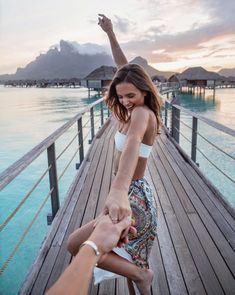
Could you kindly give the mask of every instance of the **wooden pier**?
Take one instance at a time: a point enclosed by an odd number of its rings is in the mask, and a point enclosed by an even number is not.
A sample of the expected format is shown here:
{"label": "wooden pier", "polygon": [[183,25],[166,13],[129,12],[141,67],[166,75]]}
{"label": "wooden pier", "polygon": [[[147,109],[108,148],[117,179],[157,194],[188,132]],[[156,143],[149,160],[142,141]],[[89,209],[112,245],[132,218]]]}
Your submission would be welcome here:
{"label": "wooden pier", "polygon": [[[235,218],[225,207],[211,186],[206,183],[205,179],[193,162],[183,157],[179,150],[169,137],[167,130],[163,128],[162,133],[157,139],[148,163],[147,176],[153,187],[158,207],[158,235],[152,251],[150,264],[155,274],[152,289],[152,294],[162,295],[171,294],[209,294],[213,295],[226,294],[235,294]],[[58,278],[71,261],[71,256],[66,249],[66,245],[69,234],[75,229],[91,220],[100,212],[110,187],[112,172],[114,145],[113,137],[117,127],[110,118],[94,137],[91,148],[84,159],[70,188],[64,204],[57,213],[52,223],[50,231],[32,268],[20,292],[23,295],[29,294],[36,295],[43,294]],[[128,294],[127,284],[124,278],[107,281],[97,286],[91,285],[89,294],[96,294],[123,295]]]}

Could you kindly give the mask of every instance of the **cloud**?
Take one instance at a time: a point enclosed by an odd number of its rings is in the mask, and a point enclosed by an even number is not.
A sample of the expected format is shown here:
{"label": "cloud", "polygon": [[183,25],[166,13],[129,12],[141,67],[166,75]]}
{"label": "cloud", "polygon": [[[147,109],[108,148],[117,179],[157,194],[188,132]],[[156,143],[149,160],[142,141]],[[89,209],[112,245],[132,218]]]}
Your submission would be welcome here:
{"label": "cloud", "polygon": [[115,20],[114,18],[113,23],[116,29],[117,28],[120,32],[124,33],[127,33],[129,31],[132,24],[128,19],[119,17],[116,14],[115,16]]}
{"label": "cloud", "polygon": [[[175,33],[165,33],[167,24],[158,26],[150,26],[144,33],[139,36],[138,40],[132,40],[123,44],[123,48],[127,50],[133,54],[135,52],[143,52],[147,58],[152,58],[155,60],[162,57],[163,61],[173,59],[174,61],[174,54],[185,54],[185,51],[192,52],[199,52],[207,49],[214,50],[210,53],[204,54],[204,57],[214,56],[216,52],[220,51],[219,47],[223,45],[214,46],[206,44],[209,40],[218,39],[230,34],[235,36],[235,19],[234,15],[235,7],[235,1],[230,0],[225,2],[221,0],[191,0],[192,5],[198,4],[208,13],[209,17],[208,21],[204,23],[200,23],[199,21],[194,21],[188,29],[184,28],[184,31]],[[150,0],[152,7],[157,3],[163,4],[169,8],[171,4],[175,6],[177,2],[169,1],[156,1]],[[152,52],[160,49],[165,50],[163,55],[154,55]],[[233,40],[226,44],[230,44],[230,49],[235,46]],[[181,0],[179,4],[188,3],[188,0]],[[184,13],[183,8],[181,13]],[[178,18],[183,17],[179,15]],[[216,55],[220,57],[223,55]]]}
{"label": "cloud", "polygon": [[[64,41],[64,43],[66,43],[74,49],[72,50],[74,50],[81,54],[93,55],[98,54],[105,54],[103,53],[109,54],[109,49],[107,49],[107,47],[93,43],[87,43],[81,44],[75,41]],[[62,49],[60,47],[60,44],[57,44],[50,46],[50,48],[51,49],[57,48],[58,50]]]}

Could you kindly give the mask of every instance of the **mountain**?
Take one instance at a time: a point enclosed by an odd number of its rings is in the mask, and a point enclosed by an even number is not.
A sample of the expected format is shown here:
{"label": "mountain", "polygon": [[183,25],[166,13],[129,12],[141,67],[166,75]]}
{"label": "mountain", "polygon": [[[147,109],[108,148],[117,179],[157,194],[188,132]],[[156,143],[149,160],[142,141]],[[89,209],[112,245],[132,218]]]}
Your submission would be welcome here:
{"label": "mountain", "polygon": [[159,71],[153,67],[148,64],[147,60],[143,58],[140,56],[137,57],[130,61],[130,63],[134,63],[139,65],[143,67],[145,70],[150,76],[151,77],[155,75],[162,76],[168,78],[174,74],[176,73],[172,72],[163,72]]}
{"label": "mountain", "polygon": [[[105,65],[113,66],[114,64],[112,57],[106,53],[97,50],[92,52],[86,53],[80,53],[74,44],[61,39],[59,48],[55,47],[50,49],[45,53],[38,56],[35,60],[31,62],[23,68],[18,68],[15,74],[9,75],[0,75],[0,80],[28,79],[38,79],[71,78],[82,78],[89,74],[93,70],[100,66]],[[88,44],[86,48],[86,52],[88,52],[88,47],[90,48],[93,44]]]}
{"label": "mountain", "polygon": [[[102,66],[114,66],[114,62],[111,56],[107,54],[102,46],[96,44],[88,43],[80,45],[76,42],[70,42],[62,40],[61,39],[60,44],[52,47],[45,53],[41,54],[23,68],[18,68],[15,74],[7,75],[0,75],[0,81],[13,80],[22,80],[54,79],[59,78],[57,79],[83,78],[89,74],[94,70]],[[134,63],[141,65],[151,77],[155,75],[159,76],[163,76],[167,78],[174,74],[173,72],[162,72],[152,67],[148,64],[147,60],[139,56],[130,61]]]}
{"label": "mountain", "polygon": [[224,76],[227,77],[231,76],[235,77],[235,68],[228,68],[226,69],[222,69],[218,72],[219,74]]}

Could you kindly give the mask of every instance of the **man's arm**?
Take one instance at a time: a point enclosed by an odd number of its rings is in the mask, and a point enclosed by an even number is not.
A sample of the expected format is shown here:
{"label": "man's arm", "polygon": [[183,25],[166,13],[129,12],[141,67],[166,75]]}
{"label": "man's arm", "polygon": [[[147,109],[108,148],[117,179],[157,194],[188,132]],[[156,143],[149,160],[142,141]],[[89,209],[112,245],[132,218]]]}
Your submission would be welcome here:
{"label": "man's arm", "polygon": [[102,255],[109,252],[116,246],[120,246],[128,241],[125,239],[121,239],[121,234],[126,228],[129,229],[132,234],[136,234],[136,230],[131,226],[131,222],[130,218],[126,218],[116,224],[113,223],[108,215],[106,215],[99,219],[94,230],[88,239],[96,245],[100,253],[98,257],[96,252],[90,245],[84,244],[69,266],[66,269],[57,281],[48,291],[45,295],[86,295],[88,291],[94,267],[99,260]]}

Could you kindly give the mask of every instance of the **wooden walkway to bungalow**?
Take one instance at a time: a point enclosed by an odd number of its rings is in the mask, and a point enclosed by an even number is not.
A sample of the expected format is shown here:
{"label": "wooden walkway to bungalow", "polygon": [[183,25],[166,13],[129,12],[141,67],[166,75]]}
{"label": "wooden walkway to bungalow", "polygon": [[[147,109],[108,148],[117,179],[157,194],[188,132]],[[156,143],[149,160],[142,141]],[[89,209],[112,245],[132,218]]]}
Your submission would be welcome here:
{"label": "wooden walkway to bungalow", "polygon": [[[178,150],[163,131],[156,142],[149,160],[147,176],[153,187],[158,205],[158,235],[151,254],[151,267],[155,274],[152,289],[152,294],[162,295],[171,294],[209,294],[213,295],[226,294],[235,294],[235,220],[225,208],[190,162],[185,161]],[[113,161],[114,144],[113,137],[117,127],[109,120],[93,140],[92,146],[70,188],[67,198],[55,217],[51,230],[29,275],[19,294],[29,294],[38,295],[43,294],[58,278],[61,273],[71,261],[71,257],[66,248],[66,244],[69,234],[78,227],[94,218],[100,211],[109,190]],[[127,285],[124,277],[116,280],[106,281],[97,286],[91,285],[90,294],[124,295],[128,293]]]}

